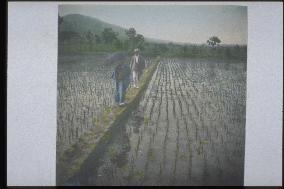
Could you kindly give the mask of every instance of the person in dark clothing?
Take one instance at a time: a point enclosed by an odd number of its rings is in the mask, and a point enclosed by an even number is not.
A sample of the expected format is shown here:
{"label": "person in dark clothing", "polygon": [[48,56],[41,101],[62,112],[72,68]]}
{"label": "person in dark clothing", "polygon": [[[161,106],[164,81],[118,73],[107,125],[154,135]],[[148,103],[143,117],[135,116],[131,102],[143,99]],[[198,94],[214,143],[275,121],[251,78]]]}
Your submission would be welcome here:
{"label": "person in dark clothing", "polygon": [[130,81],[130,69],[128,65],[123,62],[120,62],[115,68],[115,69],[112,75],[112,78],[116,80],[116,86],[115,101],[121,106],[123,106],[125,103],[125,93],[129,85]]}

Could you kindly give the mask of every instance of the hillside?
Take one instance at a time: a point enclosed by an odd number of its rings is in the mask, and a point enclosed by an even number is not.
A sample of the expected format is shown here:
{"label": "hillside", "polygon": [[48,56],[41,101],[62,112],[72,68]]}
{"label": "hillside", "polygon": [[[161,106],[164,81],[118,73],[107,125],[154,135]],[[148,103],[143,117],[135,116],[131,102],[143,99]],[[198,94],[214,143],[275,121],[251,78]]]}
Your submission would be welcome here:
{"label": "hillside", "polygon": [[91,17],[78,14],[70,14],[63,17],[63,21],[59,28],[59,31],[71,31],[76,32],[81,34],[85,33],[90,30],[91,31],[96,34],[101,34],[101,33],[104,29],[105,28],[112,28],[114,31],[119,33],[119,34],[118,38],[122,39],[126,39],[125,28],[104,22],[98,19]]}
{"label": "hillside", "polygon": [[[130,52],[135,48],[139,48],[148,56],[155,56],[180,57],[203,58],[212,58],[233,59],[240,59],[244,60],[247,56],[246,51],[247,51],[246,46],[236,45],[219,45],[215,48],[206,44],[200,44],[182,43],[150,38],[136,30],[136,33],[144,35],[144,41],[136,37],[134,41],[130,42],[125,32],[128,28],[124,28],[120,26],[108,23],[93,17],[86,16],[78,14],[70,14],[63,17],[63,22],[60,21],[59,30],[59,53],[103,53]],[[111,29],[118,34],[117,38],[120,40],[113,40],[113,37],[102,37],[102,33],[105,28],[113,28]],[[89,30],[100,37],[95,38],[92,34],[88,35],[86,34]],[[111,43],[106,39],[112,39]]]}
{"label": "hillside", "polygon": [[[106,28],[111,28],[116,32],[119,34],[117,38],[125,40],[127,37],[125,33],[125,30],[129,29],[127,28],[123,28],[123,27],[108,23],[93,17],[86,16],[78,14],[71,14],[63,16],[63,21],[59,28],[59,32],[64,31],[72,31],[81,34],[83,34],[90,30],[91,31],[96,34],[101,34],[102,31]],[[146,41],[150,42],[161,43],[167,43],[170,41],[164,41],[164,40],[148,38],[144,36]]]}

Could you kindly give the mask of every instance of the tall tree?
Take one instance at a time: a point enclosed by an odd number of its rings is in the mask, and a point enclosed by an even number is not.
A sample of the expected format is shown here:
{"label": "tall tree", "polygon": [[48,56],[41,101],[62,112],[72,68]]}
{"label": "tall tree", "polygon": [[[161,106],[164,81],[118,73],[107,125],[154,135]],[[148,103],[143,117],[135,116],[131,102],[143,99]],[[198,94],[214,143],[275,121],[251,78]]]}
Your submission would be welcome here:
{"label": "tall tree", "polygon": [[220,42],[221,44],[221,41],[217,36],[213,36],[208,39],[210,40],[207,40],[207,43],[208,45],[213,47],[219,44]]}
{"label": "tall tree", "polygon": [[113,28],[105,28],[103,32],[102,33],[102,37],[105,43],[110,44],[111,44],[117,39],[118,33],[115,32],[111,29]]}
{"label": "tall tree", "polygon": [[135,43],[135,47],[137,48],[141,48],[139,49],[143,48],[143,45],[145,40],[143,35],[139,34],[138,33],[135,37],[135,41],[134,39]]}
{"label": "tall tree", "polygon": [[128,37],[128,47],[131,52],[135,47],[135,42],[136,32],[135,28],[129,28],[129,29],[125,31],[125,32]]}
{"label": "tall tree", "polygon": [[125,32],[129,39],[134,39],[136,35],[136,31],[135,28],[129,28],[129,29],[125,31]]}

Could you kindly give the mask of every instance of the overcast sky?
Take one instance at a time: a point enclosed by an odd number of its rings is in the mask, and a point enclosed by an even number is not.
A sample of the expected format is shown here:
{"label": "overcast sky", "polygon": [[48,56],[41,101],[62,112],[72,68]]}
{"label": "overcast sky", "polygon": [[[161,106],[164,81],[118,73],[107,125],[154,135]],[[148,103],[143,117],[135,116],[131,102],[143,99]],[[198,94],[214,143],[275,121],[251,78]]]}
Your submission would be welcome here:
{"label": "overcast sky", "polygon": [[147,37],[172,41],[190,43],[205,43],[208,38],[214,35],[219,37],[223,44],[247,44],[247,8],[244,6],[200,5],[128,5],[60,5],[59,10],[59,14],[62,16],[68,14],[80,14],[97,18],[106,22],[127,28],[134,27],[137,32]]}

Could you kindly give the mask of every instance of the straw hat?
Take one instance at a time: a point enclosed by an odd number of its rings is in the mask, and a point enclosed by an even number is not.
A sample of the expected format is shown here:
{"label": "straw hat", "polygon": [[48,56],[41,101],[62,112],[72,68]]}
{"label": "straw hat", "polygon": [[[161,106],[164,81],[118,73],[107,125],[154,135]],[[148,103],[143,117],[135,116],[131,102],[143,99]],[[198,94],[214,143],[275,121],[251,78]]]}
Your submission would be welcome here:
{"label": "straw hat", "polygon": [[139,52],[139,49],[137,48],[133,50],[135,51],[133,52]]}

